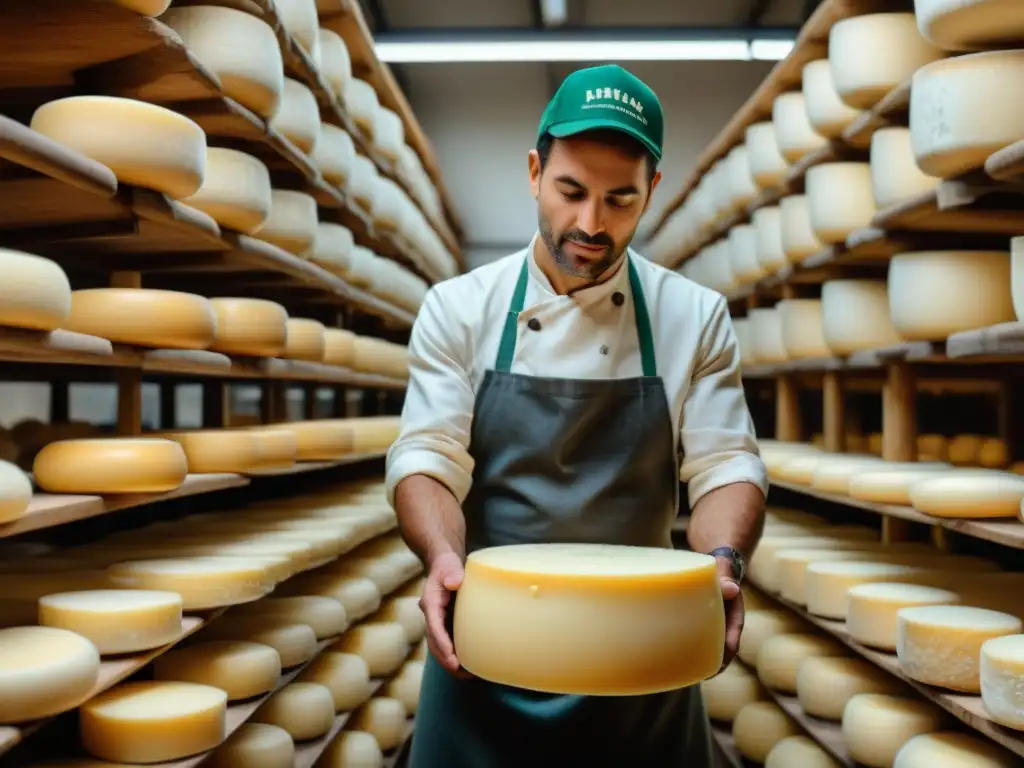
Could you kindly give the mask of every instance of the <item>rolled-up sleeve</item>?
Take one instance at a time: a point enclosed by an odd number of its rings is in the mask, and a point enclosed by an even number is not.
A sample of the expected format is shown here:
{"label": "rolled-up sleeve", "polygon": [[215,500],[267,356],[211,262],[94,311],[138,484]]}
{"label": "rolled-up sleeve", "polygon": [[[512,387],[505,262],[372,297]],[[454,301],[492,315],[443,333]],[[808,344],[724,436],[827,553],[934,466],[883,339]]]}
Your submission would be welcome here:
{"label": "rolled-up sleeve", "polygon": [[740,481],[756,485],[767,496],[768,482],[765,467],[760,458],[753,424],[740,378],[738,346],[725,299],[720,297],[703,332],[699,358],[696,362],[691,385],[683,406],[681,429],[681,443],[684,453],[680,473],[681,480],[687,484],[691,510],[707,492]]}
{"label": "rolled-up sleeve", "polygon": [[468,370],[469,348],[467,329],[458,322],[451,309],[453,297],[442,300],[443,285],[434,287],[428,292],[412,329],[409,345],[409,364],[410,374],[403,411],[400,435],[387,452],[386,491],[389,502],[393,504],[395,489],[404,478],[417,474],[430,476],[445,485],[462,504],[470,489],[473,465],[468,449],[474,402],[474,394]]}

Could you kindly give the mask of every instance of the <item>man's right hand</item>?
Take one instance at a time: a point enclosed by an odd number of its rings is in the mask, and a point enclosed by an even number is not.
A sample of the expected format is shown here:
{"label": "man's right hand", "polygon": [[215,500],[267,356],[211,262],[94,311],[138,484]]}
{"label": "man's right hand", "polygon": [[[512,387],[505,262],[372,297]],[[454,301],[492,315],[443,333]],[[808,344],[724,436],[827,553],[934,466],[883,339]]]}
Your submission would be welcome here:
{"label": "man's right hand", "polygon": [[452,601],[452,594],[461,586],[464,576],[464,568],[460,557],[452,551],[438,556],[429,563],[429,569],[420,602],[420,606],[424,614],[426,622],[428,647],[432,655],[445,669],[454,674],[462,674],[459,661],[456,655],[453,641],[446,628],[446,613]]}

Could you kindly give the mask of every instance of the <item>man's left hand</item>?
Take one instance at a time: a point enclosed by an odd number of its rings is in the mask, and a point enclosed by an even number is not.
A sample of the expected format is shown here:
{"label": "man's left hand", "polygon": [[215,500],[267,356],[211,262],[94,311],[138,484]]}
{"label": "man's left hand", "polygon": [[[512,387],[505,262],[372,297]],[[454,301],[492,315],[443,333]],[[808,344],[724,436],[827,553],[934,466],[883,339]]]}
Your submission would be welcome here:
{"label": "man's left hand", "polygon": [[731,562],[724,558],[716,558],[719,574],[726,614],[726,633],[722,669],[728,666],[737,653],[744,622],[744,608],[743,595],[739,585],[734,576]]}

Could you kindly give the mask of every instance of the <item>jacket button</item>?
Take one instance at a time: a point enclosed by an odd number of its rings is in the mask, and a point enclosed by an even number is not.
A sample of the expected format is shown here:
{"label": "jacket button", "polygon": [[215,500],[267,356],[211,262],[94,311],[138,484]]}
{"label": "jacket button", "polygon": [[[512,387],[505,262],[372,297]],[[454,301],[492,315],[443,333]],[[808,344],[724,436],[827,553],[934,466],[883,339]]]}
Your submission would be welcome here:
{"label": "jacket button", "polygon": [[616,291],[612,296],[612,301],[615,306],[621,306],[624,304],[625,298],[622,292]]}
{"label": "jacket button", "polygon": [[531,331],[538,331],[541,329],[541,325],[540,321],[536,318],[532,318],[528,321],[527,326]]}

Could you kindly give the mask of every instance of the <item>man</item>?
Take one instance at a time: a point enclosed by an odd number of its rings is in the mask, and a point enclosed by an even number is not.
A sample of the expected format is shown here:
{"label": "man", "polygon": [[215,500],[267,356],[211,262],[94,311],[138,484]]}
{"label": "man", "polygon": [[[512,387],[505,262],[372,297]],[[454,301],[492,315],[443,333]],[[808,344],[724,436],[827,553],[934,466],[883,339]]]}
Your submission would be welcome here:
{"label": "man", "polygon": [[430,653],[424,678],[409,768],[710,767],[712,763],[708,725],[697,687],[646,697],[585,697],[542,694],[488,683],[462,671],[449,631],[466,554],[482,547],[527,542],[595,542],[671,548],[670,527],[677,514],[679,481],[686,481],[693,510],[688,535],[692,548],[717,555],[727,610],[726,663],[736,651],[744,618],[739,582],[761,530],[767,484],[739,377],[737,346],[724,298],[637,256],[627,248],[659,182],[664,119],[657,97],[645,84],[619,66],[604,66],[577,71],[565,80],[541,117],[536,149],[529,153],[529,180],[539,208],[539,233],[525,250],[433,287],[423,304],[410,341],[410,377],[401,434],[388,454],[387,486],[405,538],[427,563],[428,576],[421,603],[426,618]]}

